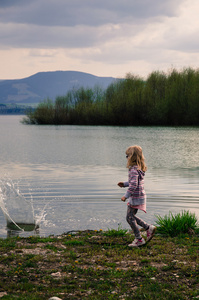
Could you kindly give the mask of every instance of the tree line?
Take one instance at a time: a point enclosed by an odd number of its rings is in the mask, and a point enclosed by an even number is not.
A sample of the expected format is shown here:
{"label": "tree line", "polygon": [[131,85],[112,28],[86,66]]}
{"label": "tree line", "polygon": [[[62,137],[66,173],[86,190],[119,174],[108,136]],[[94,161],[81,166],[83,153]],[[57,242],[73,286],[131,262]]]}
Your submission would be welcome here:
{"label": "tree line", "polygon": [[146,80],[130,73],[126,75],[125,79],[117,80],[110,84],[105,91],[97,86],[92,89],[83,87],[69,91],[66,95],[57,97],[55,101],[47,99],[40,103],[34,111],[29,110],[23,123],[36,124],[73,125],[103,125],[132,126],[149,125],[174,126],[199,125],[199,70],[195,70],[191,68],[187,68],[180,71],[173,69],[167,73],[158,71],[154,71],[148,76]]}

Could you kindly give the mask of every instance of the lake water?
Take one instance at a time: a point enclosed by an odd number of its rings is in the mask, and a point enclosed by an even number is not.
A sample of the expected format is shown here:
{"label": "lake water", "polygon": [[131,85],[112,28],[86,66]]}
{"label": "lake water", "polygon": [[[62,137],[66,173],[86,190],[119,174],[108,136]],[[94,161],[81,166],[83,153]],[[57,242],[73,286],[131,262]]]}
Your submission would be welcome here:
{"label": "lake water", "polygon": [[[19,122],[24,116],[0,116],[0,139],[1,143],[0,152],[0,181],[12,183],[27,202],[32,202],[36,219],[41,221],[39,231],[40,236],[56,235],[72,230],[98,229],[118,228],[119,224],[124,228],[129,228],[126,222],[126,203],[121,202],[124,191],[117,186],[118,181],[127,180],[127,175],[125,151],[128,146],[135,144],[142,146],[148,168],[145,178],[145,187],[147,195],[147,214],[140,211],[138,215],[150,223],[154,223],[157,215],[163,216],[171,211],[173,213],[189,210],[199,216],[199,129],[186,127],[126,127],[80,126],[46,126],[24,125]],[[9,234],[3,213],[0,209],[0,237],[5,237]],[[33,235],[33,232],[20,232],[21,236]],[[12,201],[10,198],[3,201]]]}

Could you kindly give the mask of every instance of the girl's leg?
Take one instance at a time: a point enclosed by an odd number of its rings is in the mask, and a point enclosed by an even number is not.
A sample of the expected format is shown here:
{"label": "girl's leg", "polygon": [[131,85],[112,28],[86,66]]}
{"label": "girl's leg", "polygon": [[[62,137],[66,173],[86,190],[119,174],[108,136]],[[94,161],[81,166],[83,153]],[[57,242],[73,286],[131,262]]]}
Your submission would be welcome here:
{"label": "girl's leg", "polygon": [[142,227],[146,230],[149,228],[149,225],[142,220],[136,216],[138,209],[133,208],[129,206],[128,206],[127,210],[127,214],[126,219],[130,226],[134,232],[135,238],[140,239],[142,238],[138,225]]}
{"label": "girl's leg", "polygon": [[[134,215],[134,217],[138,225],[144,228],[144,230],[148,230],[149,228],[149,224],[148,224],[144,221],[138,217]],[[137,213],[138,209],[136,209],[136,213],[135,214]]]}

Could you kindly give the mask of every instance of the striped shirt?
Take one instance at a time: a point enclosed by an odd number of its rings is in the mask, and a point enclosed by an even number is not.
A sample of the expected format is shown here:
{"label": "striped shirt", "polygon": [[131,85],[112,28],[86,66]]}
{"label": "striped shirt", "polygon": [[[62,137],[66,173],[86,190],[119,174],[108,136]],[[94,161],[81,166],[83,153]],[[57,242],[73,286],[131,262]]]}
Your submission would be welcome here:
{"label": "striped shirt", "polygon": [[126,197],[124,198],[128,198],[128,205],[135,206],[146,204],[146,194],[144,188],[144,180],[145,172],[141,171],[143,170],[138,169],[138,166],[134,166],[130,168],[129,167],[128,176],[128,182],[124,182],[124,187],[128,187],[128,188],[124,196]]}

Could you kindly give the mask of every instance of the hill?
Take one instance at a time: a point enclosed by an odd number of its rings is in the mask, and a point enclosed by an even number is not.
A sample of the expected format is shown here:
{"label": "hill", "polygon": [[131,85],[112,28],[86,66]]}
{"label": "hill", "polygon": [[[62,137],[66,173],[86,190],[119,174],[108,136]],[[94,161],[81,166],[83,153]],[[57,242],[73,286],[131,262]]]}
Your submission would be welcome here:
{"label": "hill", "polygon": [[74,71],[55,71],[53,72],[40,72],[33,75],[29,77],[23,79],[9,80],[4,80],[0,81],[0,104],[29,104],[38,103],[42,101],[47,98],[54,100],[57,96],[66,94],[68,91],[74,88],[84,87],[85,88],[93,88],[96,84],[102,88],[108,88],[106,87],[116,79],[112,77],[100,77],[96,76],[86,73]]}

